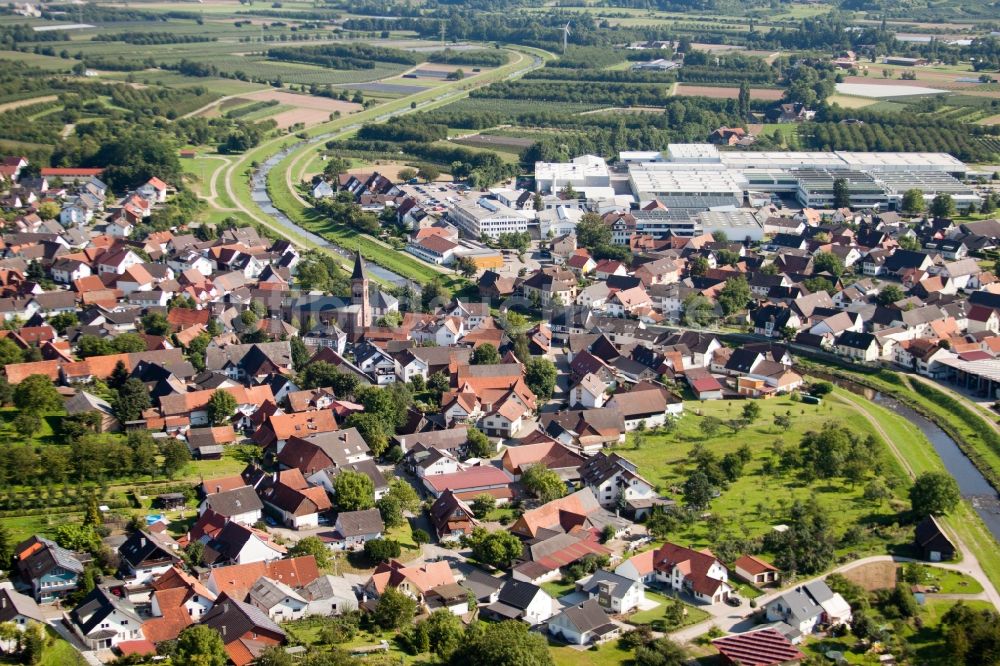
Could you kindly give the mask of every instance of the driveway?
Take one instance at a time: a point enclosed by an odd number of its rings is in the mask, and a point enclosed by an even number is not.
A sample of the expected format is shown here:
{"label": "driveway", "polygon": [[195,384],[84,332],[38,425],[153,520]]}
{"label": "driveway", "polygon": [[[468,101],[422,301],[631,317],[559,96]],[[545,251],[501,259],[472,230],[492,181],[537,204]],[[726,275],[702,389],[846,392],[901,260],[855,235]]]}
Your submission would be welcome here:
{"label": "driveway", "polygon": [[106,661],[111,661],[116,656],[109,650],[105,650],[98,652],[88,650],[84,644],[73,634],[63,622],[61,615],[58,619],[49,619],[49,624],[58,635],[65,640],[82,655],[83,662],[91,666],[99,666]]}
{"label": "driveway", "polygon": [[[712,615],[711,619],[684,628],[670,634],[671,639],[680,642],[689,642],[702,635],[714,625],[726,633],[741,633],[757,627],[748,603],[745,599],[739,608],[721,604],[699,607]],[[827,573],[807,580],[798,580],[780,590],[772,591],[756,599],[757,607],[761,608],[790,589],[824,578],[831,573],[842,573],[872,562],[909,562],[920,561],[909,558],[886,556],[872,556],[842,565]],[[934,563],[934,566],[963,572],[969,574],[983,585],[985,591],[980,595],[961,595],[967,599],[985,598],[999,608],[996,591],[974,559],[970,562],[966,561],[959,563]],[[969,557],[968,550],[963,548],[963,555]]]}

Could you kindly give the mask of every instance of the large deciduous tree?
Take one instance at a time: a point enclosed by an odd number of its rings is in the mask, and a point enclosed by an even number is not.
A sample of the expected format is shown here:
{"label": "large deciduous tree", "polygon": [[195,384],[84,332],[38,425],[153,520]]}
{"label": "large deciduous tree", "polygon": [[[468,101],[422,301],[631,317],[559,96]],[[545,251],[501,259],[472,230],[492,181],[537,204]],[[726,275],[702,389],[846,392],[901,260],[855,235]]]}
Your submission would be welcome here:
{"label": "large deciduous tree", "polygon": [[940,515],[949,513],[956,507],[961,499],[961,495],[956,481],[951,475],[945,472],[926,472],[917,477],[914,484],[910,489],[909,496],[913,510],[917,515]]}
{"label": "large deciduous tree", "polygon": [[369,509],[375,505],[374,494],[374,482],[365,474],[348,470],[339,472],[333,483],[334,493],[334,503],[339,511],[355,511]]}

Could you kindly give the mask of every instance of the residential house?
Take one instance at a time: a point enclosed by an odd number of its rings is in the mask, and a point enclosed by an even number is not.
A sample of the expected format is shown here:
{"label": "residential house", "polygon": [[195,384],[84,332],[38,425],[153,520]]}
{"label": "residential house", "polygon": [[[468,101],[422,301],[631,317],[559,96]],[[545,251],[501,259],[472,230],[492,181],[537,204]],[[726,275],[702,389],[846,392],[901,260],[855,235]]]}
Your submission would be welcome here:
{"label": "residential house", "polygon": [[586,409],[598,409],[604,406],[607,399],[606,393],[608,386],[597,374],[591,373],[587,373],[571,389],[570,406],[574,408],[579,407]]}
{"label": "residential house", "polygon": [[641,422],[649,429],[663,424],[668,416],[679,416],[683,411],[683,401],[677,396],[661,385],[644,382],[633,387],[630,391],[622,393],[615,393],[606,404],[606,408],[613,409],[622,415],[626,431],[635,430]]}
{"label": "residential house", "polygon": [[343,550],[358,550],[364,547],[365,543],[373,539],[381,538],[386,527],[377,508],[357,511],[343,511],[338,514],[334,528],[332,547]]}
{"label": "residential house", "polygon": [[259,608],[222,594],[213,607],[202,619],[200,623],[217,631],[222,637],[226,654],[235,666],[246,666],[256,660],[267,647],[281,645],[287,640],[283,630]]}
{"label": "residential house", "polygon": [[629,507],[634,503],[642,506],[657,497],[654,485],[642,477],[633,463],[615,453],[607,454],[599,452],[582,464],[579,471],[583,485],[591,489],[600,504],[606,508]]}
{"label": "residential house", "polygon": [[118,550],[121,560],[120,572],[128,587],[145,587],[181,561],[179,554],[179,544],[167,534],[153,531],[138,530],[131,533]]}
{"label": "residential house", "polygon": [[527,582],[511,579],[506,582],[500,590],[497,601],[481,609],[481,613],[485,618],[500,620],[520,620],[532,626],[540,624],[553,616],[555,604],[553,598],[539,586]]}
{"label": "residential house", "polygon": [[248,600],[251,605],[265,612],[270,619],[276,622],[293,621],[305,617],[309,603],[307,599],[298,592],[284,583],[263,576],[251,587]]}
{"label": "residential house", "polygon": [[287,527],[298,530],[318,527],[320,515],[332,509],[332,504],[326,490],[321,486],[310,484],[297,467],[277,472],[271,477],[262,482],[259,491],[260,498],[267,507],[280,518]]}
{"label": "residential house", "polygon": [[765,605],[765,616],[769,622],[784,622],[804,635],[812,634],[817,628],[826,626],[833,627],[850,622],[851,616],[850,607],[839,594],[832,592],[823,580],[818,580],[785,592]]}
{"label": "residential house", "polygon": [[445,490],[435,501],[430,508],[429,515],[430,520],[435,529],[439,541],[453,541],[470,534],[474,528],[481,524],[465,500],[461,499],[451,490]]}
{"label": "residential house", "polygon": [[556,472],[566,483],[574,483],[580,479],[580,468],[587,459],[572,449],[550,438],[543,436],[544,440],[537,443],[526,443],[516,446],[510,446],[505,449],[501,461],[502,467],[515,481],[519,480],[524,471],[533,466],[539,465]]}
{"label": "residential house", "polygon": [[9,582],[0,586],[0,623],[10,623],[20,631],[24,631],[31,622],[46,624],[47,620],[41,609],[33,598],[15,591]]}
{"label": "residential house", "polygon": [[378,564],[364,588],[367,594],[377,598],[388,588],[393,588],[422,603],[426,594],[438,586],[457,582],[447,561],[426,562],[418,566],[407,566],[395,560],[389,562]]}
{"label": "residential house", "polygon": [[837,353],[848,357],[856,362],[873,363],[881,357],[881,348],[875,336],[869,333],[861,333],[848,330],[841,333],[835,343],[835,349]]}
{"label": "residential house", "polygon": [[89,650],[98,650],[112,648],[125,641],[135,640],[143,638],[141,629],[144,621],[131,601],[112,592],[106,586],[97,586],[69,613],[70,628]]}
{"label": "residential house", "polygon": [[212,494],[205,498],[199,507],[199,516],[209,509],[231,521],[247,525],[253,525],[262,519],[263,504],[254,489],[249,486],[244,486],[235,489]]}
{"label": "residential house", "polygon": [[591,600],[597,600],[602,609],[612,614],[626,614],[638,609],[645,598],[644,585],[642,580],[628,577],[602,569],[597,569],[591,576],[576,583],[577,590],[587,595]]}
{"label": "residential house", "polygon": [[322,575],[304,587],[300,588],[300,592],[308,602],[306,614],[326,617],[338,615],[358,609],[358,602],[352,584],[344,578],[330,575]]}
{"label": "residential house", "polygon": [[621,632],[621,627],[610,619],[595,598],[591,598],[580,604],[565,608],[549,620],[547,627],[550,634],[554,637],[572,645],[596,645],[618,637]]}
{"label": "residential house", "polygon": [[[212,567],[279,560],[287,554],[286,549],[272,540],[268,533],[230,520],[217,530],[211,529],[197,539],[205,544],[202,556],[201,564]],[[216,514],[211,514],[213,520],[226,519]],[[197,535],[199,526],[197,522],[191,533]]]}
{"label": "residential house", "polygon": [[[654,580],[677,592],[684,592],[700,603],[714,604],[725,601],[733,590],[728,581],[728,570],[712,553],[695,550],[667,542],[654,551],[653,560]],[[624,575],[628,574],[618,568],[615,572]]]}
{"label": "residential house", "polygon": [[49,602],[61,597],[77,589],[80,575],[84,572],[84,565],[72,552],[43,537],[34,536],[16,545],[13,554],[14,565],[23,581],[31,586],[34,598],[39,602]]}

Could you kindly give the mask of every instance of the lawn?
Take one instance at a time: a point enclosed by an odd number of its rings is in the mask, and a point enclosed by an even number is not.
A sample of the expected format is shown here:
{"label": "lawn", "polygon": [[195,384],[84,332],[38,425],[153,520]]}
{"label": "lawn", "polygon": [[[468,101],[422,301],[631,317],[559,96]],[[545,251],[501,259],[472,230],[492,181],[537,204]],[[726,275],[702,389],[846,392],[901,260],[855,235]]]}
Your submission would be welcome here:
{"label": "lawn", "polygon": [[74,664],[86,663],[83,659],[81,654],[67,641],[50,632],[53,641],[44,651],[38,666],[68,666]]}
{"label": "lawn", "polygon": [[[820,429],[827,422],[841,423],[862,436],[873,435],[879,442],[877,456],[900,498],[908,484],[906,475],[865,419],[848,405],[829,400],[818,406],[803,404],[784,397],[757,402],[762,414],[754,424],[736,434],[726,426],[715,436],[705,437],[698,426],[706,416],[713,416],[726,421],[740,417],[744,401],[685,402],[685,411],[672,434],[643,433],[637,449],[635,432],[616,452],[638,465],[639,472],[667,496],[680,500],[679,487],[690,473],[689,452],[698,444],[721,457],[747,444],[752,451],[752,459],[744,468],[742,476],[712,501],[709,511],[723,521],[721,532],[729,532],[741,538],[763,535],[775,525],[786,521],[788,509],[795,500],[804,501],[814,498],[826,508],[839,534],[851,525],[860,523],[890,525],[899,519],[889,508],[862,499],[862,483],[854,488],[840,480],[822,480],[804,483],[795,472],[764,474],[764,464],[772,458],[772,447],[777,440],[787,447],[797,447],[804,432]],[[710,547],[715,542],[707,521],[699,520],[671,535],[671,539],[695,547]],[[885,538],[860,543],[849,549],[853,553],[884,553],[886,548]],[[775,415],[789,413],[791,427],[784,432],[773,425]]]}
{"label": "lawn", "polygon": [[555,666],[616,666],[629,662],[632,658],[632,652],[620,649],[614,639],[596,649],[578,649],[560,644],[550,643],[550,650]]}
{"label": "lawn", "polygon": [[[947,666],[955,662],[945,651],[940,626],[941,618],[956,601],[933,599],[925,602],[921,607],[919,617],[924,625],[919,630],[908,624],[903,628],[902,635],[913,650],[915,658],[913,662],[926,666]],[[799,647],[809,656],[821,657],[829,650],[841,651],[849,664],[874,665],[879,664],[878,655],[855,651],[856,639],[850,635],[842,638],[830,639],[809,639]],[[993,607],[987,601],[970,601],[963,603],[975,609],[985,609]],[[878,614],[873,612],[877,619]]]}
{"label": "lawn", "polygon": [[[673,603],[674,599],[647,589],[645,595],[647,599],[657,602],[658,606],[652,609],[639,611],[629,616],[626,621],[630,624],[635,625],[651,624],[657,621],[663,620],[667,605]],[[676,629],[691,625],[697,624],[709,618],[710,614],[698,607],[685,603],[685,619]]]}
{"label": "lawn", "polygon": [[925,586],[933,586],[939,588],[939,594],[979,594],[984,590],[979,582],[962,572],[925,565],[918,565],[920,574],[919,584]]}
{"label": "lawn", "polygon": [[565,582],[561,580],[557,580],[544,583],[541,586],[547,593],[555,599],[558,599],[575,591],[575,581]]}

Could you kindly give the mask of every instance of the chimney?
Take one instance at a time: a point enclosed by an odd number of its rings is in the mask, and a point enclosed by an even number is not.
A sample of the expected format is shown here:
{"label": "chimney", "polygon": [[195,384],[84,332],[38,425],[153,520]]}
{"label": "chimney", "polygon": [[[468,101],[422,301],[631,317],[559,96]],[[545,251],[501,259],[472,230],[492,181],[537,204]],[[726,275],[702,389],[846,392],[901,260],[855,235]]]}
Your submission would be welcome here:
{"label": "chimney", "polygon": [[216,493],[220,493],[221,491],[221,485],[217,485],[216,488]]}
{"label": "chimney", "polygon": [[140,546],[141,548],[145,548],[147,544],[147,541],[145,537],[141,537],[140,540]]}

